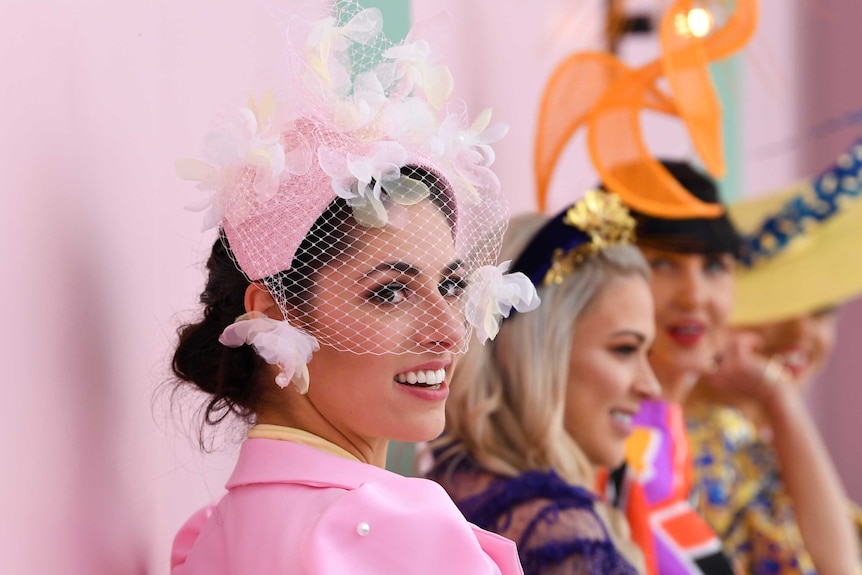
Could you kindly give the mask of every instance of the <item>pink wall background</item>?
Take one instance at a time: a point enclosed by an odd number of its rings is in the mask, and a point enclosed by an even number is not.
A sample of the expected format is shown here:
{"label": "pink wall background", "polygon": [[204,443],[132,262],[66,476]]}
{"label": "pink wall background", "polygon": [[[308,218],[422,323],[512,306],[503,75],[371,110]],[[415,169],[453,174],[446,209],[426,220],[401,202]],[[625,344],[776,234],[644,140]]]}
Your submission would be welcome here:
{"label": "pink wall background", "polygon": [[[195,509],[220,494],[234,456],[233,436],[218,437],[216,454],[200,456],[188,420],[173,415],[165,395],[153,393],[167,378],[167,364],[176,326],[189,315],[202,284],[201,266],[214,236],[199,233],[200,215],[182,209],[197,197],[194,189],[173,176],[173,159],[198,153],[199,140],[217,111],[262,89],[277,72],[281,48],[279,33],[270,26],[272,0],[155,0],[140,4],[97,0],[23,2],[12,0],[0,6],[0,172],[3,181],[0,238],[5,327],[0,346],[5,367],[6,408],[0,426],[0,573],[52,574],[56,573],[119,574],[167,573],[169,542],[180,523]],[[852,25],[862,14],[854,0],[808,2],[800,14],[782,0],[763,0],[764,24],[760,62],[770,70],[770,93],[750,58],[743,59],[745,183],[752,193],[817,169],[850,139],[853,127],[813,141],[807,148],[786,145],[807,127],[862,103],[859,76],[848,73],[861,47]],[[511,134],[498,148],[498,169],[516,212],[534,209],[531,158],[535,116],[543,81],[557,60],[573,50],[599,46],[601,0],[547,0],[540,5],[524,0],[414,0],[415,17],[448,7],[457,26],[448,60],[472,111],[493,104],[496,117],[511,122]],[[858,383],[862,306],[847,309],[839,352],[812,401],[848,487],[862,500],[862,467],[854,445],[858,430],[853,418],[862,405]],[[555,182],[552,203],[555,208],[595,180],[575,141]],[[684,152],[687,145],[661,129],[656,144]],[[837,17],[816,21],[809,14],[820,6]]]}
{"label": "pink wall background", "polygon": [[[413,21],[418,22],[444,10],[452,15],[454,29],[450,42],[442,47],[441,52],[456,79],[455,95],[465,99],[472,114],[486,107],[493,107],[494,118],[505,121],[511,126],[507,137],[494,146],[497,162],[494,167],[510,199],[512,213],[536,210],[532,155],[539,104],[544,84],[552,71],[563,58],[576,51],[601,49],[604,44],[604,0],[544,0],[539,4],[526,0],[413,0]],[[588,161],[583,137],[579,137],[569,147],[552,182],[551,205],[561,207],[573,198],[571,190],[582,190],[596,183],[596,179]]]}
{"label": "pink wall background", "polygon": [[143,4],[102,0],[43,0],[39,2],[5,2],[0,9],[0,65],[2,209],[0,215],[5,323],[2,340],[6,405],[0,425],[0,574],[118,574],[167,573],[170,539],[188,513],[220,493],[230,466],[230,449],[215,457],[202,458],[163,398],[153,401],[154,389],[166,379],[167,357],[177,323],[193,308],[202,283],[200,264],[214,236],[199,233],[201,217],[182,208],[197,197],[194,189],[173,175],[174,158],[195,154],[212,117],[234,98],[242,102],[258,79],[274,73],[280,46],[277,30],[270,30],[266,1],[154,0]]}

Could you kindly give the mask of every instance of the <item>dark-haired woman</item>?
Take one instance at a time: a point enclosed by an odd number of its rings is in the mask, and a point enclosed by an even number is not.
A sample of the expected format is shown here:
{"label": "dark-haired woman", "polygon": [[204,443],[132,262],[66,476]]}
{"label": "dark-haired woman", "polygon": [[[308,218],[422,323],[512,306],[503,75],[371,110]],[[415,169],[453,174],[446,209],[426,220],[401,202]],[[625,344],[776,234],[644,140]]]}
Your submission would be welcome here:
{"label": "dark-haired woman", "polygon": [[[205,422],[214,424],[236,414],[250,425],[225,496],[187,521],[175,540],[172,575],[296,574],[300,575],[391,574],[517,575],[522,572],[512,542],[468,524],[439,485],[424,479],[402,477],[383,469],[389,441],[428,441],[441,433],[452,371],[468,337],[468,322],[486,327],[496,319],[484,313],[521,303],[497,297],[508,280],[495,261],[506,216],[497,181],[489,170],[491,137],[468,130],[454,115],[445,125],[425,95],[448,96],[445,73],[435,75],[444,85],[431,85],[409,73],[416,46],[391,46],[381,36],[380,12],[339,1],[337,17],[307,24],[308,35],[294,41],[307,108],[279,110],[272,96],[249,104],[207,138],[210,162],[181,162],[180,171],[214,192],[209,221],[222,229],[209,260],[202,319],[182,328],[172,366],[181,383],[209,393]],[[364,69],[377,61],[384,69]]]}
{"label": "dark-haired woman", "polygon": [[[627,443],[627,466],[615,471],[603,486],[617,505],[626,509],[635,537],[645,552],[650,572],[665,574],[729,574],[734,570],[715,533],[695,511],[690,502],[692,487],[692,463],[681,405],[696,381],[712,369],[723,348],[727,324],[734,300],[734,269],[739,246],[737,233],[726,215],[713,219],[666,219],[633,212],[637,225],[637,243],[652,271],[651,288],[655,310],[656,335],[650,356],[650,363],[662,388],[661,399],[645,402],[635,419],[635,429]],[[720,203],[715,182],[685,162],[664,161],[663,166],[690,192],[705,203]]]}

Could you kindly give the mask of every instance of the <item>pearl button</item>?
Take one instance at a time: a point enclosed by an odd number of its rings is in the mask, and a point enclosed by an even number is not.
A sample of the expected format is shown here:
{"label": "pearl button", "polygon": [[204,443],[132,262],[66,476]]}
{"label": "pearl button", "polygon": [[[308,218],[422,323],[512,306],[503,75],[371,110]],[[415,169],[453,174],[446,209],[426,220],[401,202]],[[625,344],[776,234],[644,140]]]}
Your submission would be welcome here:
{"label": "pearl button", "polygon": [[370,530],[370,525],[366,522],[362,522],[357,525],[356,529],[357,533],[361,536],[365,536],[369,534]]}

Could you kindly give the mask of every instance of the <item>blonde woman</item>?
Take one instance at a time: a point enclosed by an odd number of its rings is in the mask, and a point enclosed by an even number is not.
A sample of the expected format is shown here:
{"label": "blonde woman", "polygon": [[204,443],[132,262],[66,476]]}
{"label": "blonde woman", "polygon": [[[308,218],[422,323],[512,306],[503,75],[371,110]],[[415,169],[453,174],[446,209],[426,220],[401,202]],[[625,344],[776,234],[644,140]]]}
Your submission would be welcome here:
{"label": "blonde woman", "polygon": [[636,573],[642,571],[642,556],[628,537],[624,521],[617,522],[592,492],[597,467],[615,467],[624,460],[624,445],[641,402],[660,393],[646,356],[654,337],[653,309],[646,262],[631,244],[633,221],[614,195],[590,191],[585,199],[553,218],[526,216],[513,220],[504,242],[502,259],[514,259],[512,270],[522,272],[536,285],[542,304],[529,314],[517,314],[504,321],[495,342],[471,348],[456,370],[447,409],[447,432],[435,445],[435,463],[430,476],[442,484],[470,522],[515,540],[527,575],[574,573]]}

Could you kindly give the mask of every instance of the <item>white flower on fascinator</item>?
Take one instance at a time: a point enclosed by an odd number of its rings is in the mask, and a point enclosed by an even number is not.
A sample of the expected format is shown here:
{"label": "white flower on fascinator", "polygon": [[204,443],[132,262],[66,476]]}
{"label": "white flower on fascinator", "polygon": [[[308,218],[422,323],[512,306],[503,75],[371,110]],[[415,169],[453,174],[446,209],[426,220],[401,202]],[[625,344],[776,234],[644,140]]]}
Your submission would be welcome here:
{"label": "white flower on fascinator", "polygon": [[388,218],[382,195],[384,190],[392,201],[401,205],[411,205],[417,203],[430,195],[430,189],[423,183],[401,174],[401,167],[407,164],[408,154],[404,147],[396,142],[385,141],[375,143],[366,155],[350,153],[346,156],[323,146],[318,149],[319,163],[324,172],[332,178],[332,188],[339,197],[346,199],[357,222],[364,227],[381,227],[386,225]]}
{"label": "white flower on fascinator", "polygon": [[326,18],[318,22],[308,35],[306,46],[310,67],[331,86],[332,80],[329,68],[329,57],[332,52],[341,52],[347,49],[351,43],[357,43],[363,45],[373,42],[382,30],[383,23],[381,11],[377,8],[368,8],[359,12],[342,26],[337,26],[337,20],[333,17]]}
{"label": "white flower on fascinator", "polygon": [[220,343],[229,347],[239,347],[246,344],[252,345],[260,357],[270,364],[278,366],[281,370],[275,381],[283,389],[292,382],[300,394],[308,393],[309,377],[307,366],[313,353],[319,350],[319,345],[316,339],[307,333],[289,325],[286,320],[275,320],[260,312],[250,312],[241,316],[224,330],[219,339]]}
{"label": "white flower on fascinator", "polygon": [[221,192],[229,187],[236,180],[240,170],[240,166],[228,165],[218,168],[200,160],[189,158],[182,158],[175,161],[175,171],[182,179],[200,182],[196,187],[202,191],[209,192],[208,196],[198,201],[187,205],[186,208],[193,211],[201,211],[206,210],[202,226],[202,232],[218,225],[222,218]]}
{"label": "white flower on fascinator", "polygon": [[498,192],[500,187],[499,179],[490,169],[496,158],[491,144],[503,138],[509,130],[508,125],[502,123],[490,124],[492,109],[484,109],[468,129],[460,129],[464,113],[450,113],[440,126],[437,137],[430,143],[437,154],[450,158],[457,178],[453,178],[453,185],[458,191],[465,192],[463,197],[477,204],[480,198],[477,188]]}
{"label": "white flower on fascinator", "polygon": [[229,117],[227,130],[211,132],[206,136],[204,150],[209,162],[188,158],[177,160],[175,167],[180,178],[199,182],[198,189],[213,192],[207,199],[188,207],[196,211],[210,208],[205,218],[204,230],[216,226],[222,218],[222,194],[236,183],[243,169],[249,168],[253,169],[253,188],[259,200],[266,201],[276,193],[283,173],[302,174],[310,168],[312,156],[311,147],[302,134],[294,133],[283,136],[280,131],[278,105],[272,92],[266,92],[259,102],[250,97],[248,107],[239,109]]}
{"label": "white flower on fascinator", "polygon": [[333,102],[333,120],[340,129],[346,131],[353,131],[361,128],[376,120],[387,102],[386,89],[391,80],[382,75],[379,70],[362,73],[354,80],[352,96],[347,98],[336,98]]}
{"label": "white flower on fascinator", "polygon": [[480,342],[484,344],[487,340],[496,338],[502,319],[509,316],[513,308],[522,313],[534,310],[539,306],[540,300],[534,285],[527,276],[520,272],[509,274],[505,273],[511,261],[507,261],[497,266],[482,266],[473,273],[468,290],[466,305],[466,319],[475,329]]}
{"label": "white flower on fascinator", "polygon": [[408,95],[416,85],[424,92],[429,103],[437,110],[441,109],[451,94],[454,87],[454,80],[448,67],[444,65],[434,64],[436,58],[432,51],[430,44],[424,40],[417,40],[410,43],[391,47],[383,53],[383,57],[395,60],[396,66],[395,80],[401,80],[403,84],[400,91]]}
{"label": "white flower on fascinator", "polygon": [[382,111],[380,120],[383,131],[389,138],[398,139],[402,141],[409,142],[419,148],[426,145],[428,141],[436,136],[435,132],[438,128],[436,115],[424,99],[411,97],[396,101],[391,101]]}

